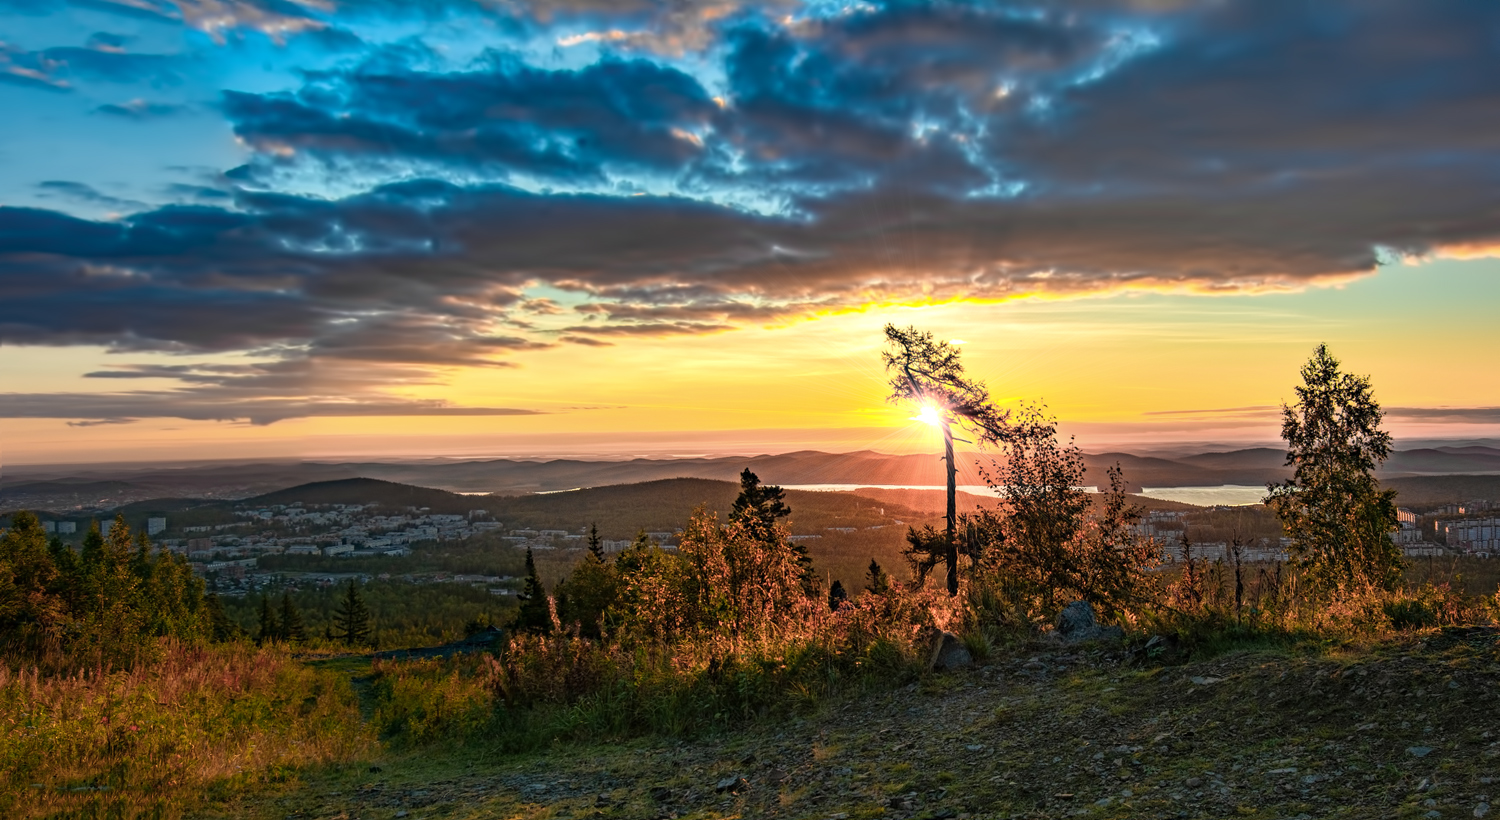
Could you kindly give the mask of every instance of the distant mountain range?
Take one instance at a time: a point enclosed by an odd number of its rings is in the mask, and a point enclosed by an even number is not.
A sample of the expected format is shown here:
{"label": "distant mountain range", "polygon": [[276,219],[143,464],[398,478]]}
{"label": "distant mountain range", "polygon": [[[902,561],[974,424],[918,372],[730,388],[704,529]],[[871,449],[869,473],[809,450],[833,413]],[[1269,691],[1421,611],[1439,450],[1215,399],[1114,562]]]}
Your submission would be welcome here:
{"label": "distant mountain range", "polygon": [[[10,469],[0,484],[0,510],[30,507],[48,509],[107,509],[146,499],[177,497],[243,499],[310,482],[370,478],[461,493],[516,495],[689,477],[734,482],[747,466],[765,482],[793,486],[831,484],[906,486],[942,486],[945,476],[937,455],[890,455],[869,451],[842,453],[802,451],[775,455],[615,461],[497,459],[493,460],[338,463],[303,462],[215,463],[172,467],[110,468],[106,467]],[[1119,463],[1127,488],[1261,485],[1288,477],[1283,452],[1271,447],[1162,458],[1122,453],[1086,455],[1087,482],[1103,484],[1107,467]],[[1500,448],[1485,446],[1437,447],[1397,451],[1381,470],[1381,477],[1500,474]],[[984,454],[960,454],[960,485],[984,485],[981,464],[990,463]]]}

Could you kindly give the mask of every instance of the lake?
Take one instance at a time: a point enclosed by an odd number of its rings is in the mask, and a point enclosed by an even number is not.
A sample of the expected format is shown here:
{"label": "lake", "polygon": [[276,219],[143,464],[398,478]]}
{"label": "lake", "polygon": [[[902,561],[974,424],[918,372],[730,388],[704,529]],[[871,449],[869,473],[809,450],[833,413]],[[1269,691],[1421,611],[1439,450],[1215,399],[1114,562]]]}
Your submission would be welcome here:
{"label": "lake", "polygon": [[[1147,497],[1202,506],[1241,506],[1261,503],[1267,491],[1264,486],[1224,485],[1216,487],[1175,487],[1145,488],[1141,494]],[[805,484],[801,485],[783,485],[785,489],[812,491],[847,492],[863,488],[878,489],[943,491],[943,486],[919,485],[830,484]],[[962,492],[983,496],[1000,497],[999,493],[990,487],[982,485],[960,485],[956,488]],[[1090,492],[1097,492],[1097,487],[1082,488]]]}

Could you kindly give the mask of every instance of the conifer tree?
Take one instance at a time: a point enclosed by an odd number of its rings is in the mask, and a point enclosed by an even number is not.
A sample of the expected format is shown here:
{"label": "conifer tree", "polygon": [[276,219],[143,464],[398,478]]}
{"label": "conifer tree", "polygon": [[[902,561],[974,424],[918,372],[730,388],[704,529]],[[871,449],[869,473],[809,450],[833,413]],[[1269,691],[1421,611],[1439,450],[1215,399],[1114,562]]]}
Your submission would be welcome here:
{"label": "conifer tree", "polygon": [[587,539],[587,544],[591,559],[600,564],[604,563],[606,559],[602,544],[602,540],[599,535],[596,524],[591,523],[589,533]]}
{"label": "conifer tree", "polygon": [[828,602],[830,610],[836,612],[848,602],[848,596],[840,580],[834,580],[830,587],[828,597]]}
{"label": "conifer tree", "polygon": [[353,579],[351,579],[344,597],[334,615],[332,637],[348,646],[363,645],[369,643],[372,631],[369,612],[361,597]]}
{"label": "conifer tree", "polygon": [[210,639],[216,643],[224,643],[236,640],[243,636],[244,631],[240,626],[229,619],[223,608],[222,603],[216,594],[208,594],[205,599],[204,606],[208,632]]}
{"label": "conifer tree", "polygon": [[551,612],[546,591],[541,582],[536,568],[532,549],[528,547],[525,564],[527,576],[521,593],[519,597],[520,605],[516,618],[516,627],[518,631],[534,634],[548,634],[551,630]]}
{"label": "conifer tree", "polygon": [[261,601],[256,642],[262,645],[283,639],[281,627],[270,605],[268,597],[262,596]]}
{"label": "conifer tree", "polygon": [[788,517],[792,512],[786,504],[784,490],[778,485],[762,485],[758,476],[747,467],[742,472],[740,478],[740,493],[733,504],[729,518],[730,522],[738,522],[764,529],[768,529],[774,526],[778,519]]}
{"label": "conifer tree", "polygon": [[[882,357],[893,390],[887,401],[913,402],[921,406],[924,418],[930,418],[943,435],[947,483],[946,529],[941,544],[949,595],[958,594],[959,539],[956,506],[956,468],[953,427],[957,425],[973,431],[981,444],[998,444],[1011,438],[1009,414],[995,409],[985,384],[966,375],[958,349],[947,342],[937,341],[931,332],[918,331],[915,327],[901,328],[889,323],[884,330],[888,346]],[[912,539],[913,547],[931,547]]]}
{"label": "conifer tree", "polygon": [[784,540],[785,532],[777,529],[778,520],[790,516],[791,510],[785,502],[784,489],[776,485],[762,485],[758,476],[747,467],[742,472],[740,478],[741,491],[732,505],[729,522],[740,524],[752,538],[770,548],[790,550],[802,572],[804,589],[811,595],[819,586],[817,577],[813,574],[811,556],[803,544]]}
{"label": "conifer tree", "polygon": [[280,635],[284,640],[294,643],[302,643],[306,641],[306,630],[301,614],[291,599],[288,592],[284,591],[281,599],[279,623]]}
{"label": "conifer tree", "polygon": [[40,521],[30,512],[18,512],[13,517],[11,527],[0,535],[0,636],[31,645],[55,635],[61,627],[65,612],[62,602],[55,594],[58,576]]}
{"label": "conifer tree", "polygon": [[1303,384],[1295,388],[1299,400],[1292,406],[1283,405],[1283,437],[1288,443],[1287,465],[1296,468],[1293,479],[1269,486],[1265,503],[1277,514],[1292,541],[1292,551],[1313,581],[1331,590],[1366,587],[1393,589],[1402,582],[1402,554],[1389,535],[1398,527],[1394,491],[1381,489],[1373,471],[1391,455],[1392,436],[1379,427],[1384,414],[1373,396],[1370,379],[1340,371],[1340,362],[1329,354],[1326,345],[1319,345],[1301,371]]}
{"label": "conifer tree", "polygon": [[135,551],[130,531],[120,514],[113,523],[107,536],[100,534],[97,521],[84,541],[80,601],[80,650],[96,649],[102,653],[102,659],[110,663],[125,663],[145,648],[142,644],[143,620],[138,592],[140,580],[132,566]]}
{"label": "conifer tree", "polygon": [[866,588],[870,592],[877,595],[887,595],[891,590],[890,580],[888,575],[873,557],[866,576],[868,582]]}

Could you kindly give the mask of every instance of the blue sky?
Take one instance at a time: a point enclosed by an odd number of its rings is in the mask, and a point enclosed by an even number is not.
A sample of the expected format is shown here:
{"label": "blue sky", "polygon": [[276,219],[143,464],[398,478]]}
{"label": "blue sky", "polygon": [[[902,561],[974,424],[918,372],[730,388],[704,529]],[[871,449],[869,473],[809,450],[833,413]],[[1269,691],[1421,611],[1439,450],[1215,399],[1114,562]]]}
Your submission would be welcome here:
{"label": "blue sky", "polygon": [[[1297,314],[1296,350],[1318,343],[1313,330],[1365,322],[1353,350],[1366,373],[1406,361],[1392,385],[1419,384],[1418,368],[1456,386],[1463,371],[1433,361],[1457,346],[1482,360],[1500,338],[1484,318],[1445,327],[1443,317],[1495,304],[1500,186],[1500,6],[1481,1],[1132,0],[865,3],[603,0],[0,0],[0,373],[40,373],[51,387],[0,392],[0,414],[14,430],[49,430],[55,446],[99,447],[105,433],[146,446],[162,422],[224,433],[306,419],[363,418],[362,424],[488,424],[495,434],[645,429],[658,421],[708,431],[726,408],[693,417],[692,403],[648,419],[558,408],[639,405],[629,390],[574,400],[598,363],[652,369],[663,355],[700,379],[694,357],[768,339],[790,351],[813,350],[854,315],[872,357],[883,320],[932,317],[977,338],[971,356],[1005,379],[1010,342],[983,332],[1044,312],[1080,337],[1137,338],[1142,299],[1163,317],[1226,312],[1252,317],[1222,356],[1226,372],[1262,373],[1266,324]],[[1129,423],[1106,399],[1119,374],[1069,368],[1071,381],[1036,381],[1023,390],[1067,399],[1057,412],[1097,426]],[[1495,390],[1402,388],[1392,402],[1463,410],[1464,436],[1500,421]],[[879,380],[833,416],[734,413],[736,429],[864,426],[880,400]],[[1139,350],[1152,370],[1193,362],[1197,351],[1167,332]],[[1208,386],[1207,408],[1265,403],[1227,376]],[[1163,393],[1127,407],[1150,430],[1188,399]]]}

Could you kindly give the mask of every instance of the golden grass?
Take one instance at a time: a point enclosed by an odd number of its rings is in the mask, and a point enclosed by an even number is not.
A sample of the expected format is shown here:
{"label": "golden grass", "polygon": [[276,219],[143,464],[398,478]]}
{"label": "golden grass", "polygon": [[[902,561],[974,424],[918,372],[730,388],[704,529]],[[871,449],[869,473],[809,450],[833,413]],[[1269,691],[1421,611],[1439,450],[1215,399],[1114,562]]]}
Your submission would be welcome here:
{"label": "golden grass", "polygon": [[0,668],[0,817],[79,816],[182,816],[208,794],[289,778],[297,768],[351,758],[373,750],[375,740],[360,718],[357,700],[347,678],[311,669],[280,650],[244,646],[194,647],[173,644],[165,647],[160,661],[128,671],[83,671],[61,676],[45,676],[32,669]]}

